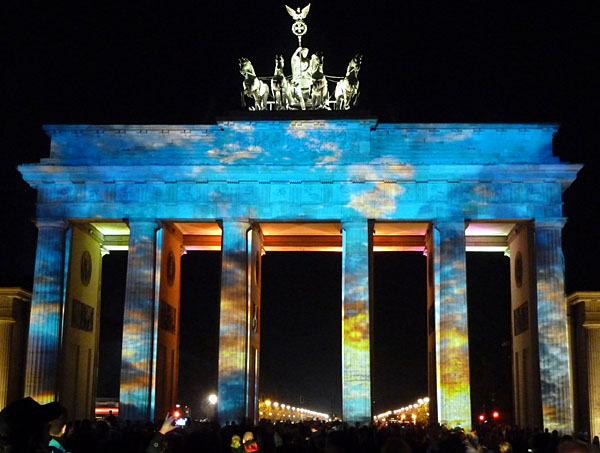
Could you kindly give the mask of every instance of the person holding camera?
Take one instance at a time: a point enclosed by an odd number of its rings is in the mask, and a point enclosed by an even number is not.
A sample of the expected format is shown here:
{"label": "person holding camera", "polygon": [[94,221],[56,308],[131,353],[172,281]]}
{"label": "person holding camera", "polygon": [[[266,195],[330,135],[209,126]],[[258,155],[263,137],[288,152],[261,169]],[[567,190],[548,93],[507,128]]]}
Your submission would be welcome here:
{"label": "person holding camera", "polygon": [[173,430],[178,427],[175,423],[177,418],[169,412],[166,416],[161,427],[154,435],[144,453],[161,453],[163,444],[165,435]]}

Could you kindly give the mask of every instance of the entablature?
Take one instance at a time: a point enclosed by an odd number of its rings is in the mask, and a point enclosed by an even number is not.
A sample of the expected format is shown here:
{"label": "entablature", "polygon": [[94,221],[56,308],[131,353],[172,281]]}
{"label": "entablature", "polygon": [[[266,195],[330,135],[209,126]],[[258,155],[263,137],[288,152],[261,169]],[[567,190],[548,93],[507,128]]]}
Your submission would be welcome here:
{"label": "entablature", "polygon": [[342,165],[338,164],[314,165],[176,165],[69,165],[22,164],[19,168],[25,180],[32,186],[49,183],[114,183],[118,182],[145,183],[160,182],[164,183],[249,182],[259,183],[286,182],[298,183],[307,182],[322,182],[326,183],[345,182],[426,182],[433,181],[489,183],[494,182],[506,182],[519,183],[530,182],[571,184],[582,165],[575,164],[558,164],[532,165],[528,164],[498,165],[441,164],[437,165],[370,162],[372,163]]}
{"label": "entablature", "polygon": [[560,160],[552,154],[552,138],[557,129],[556,125],[534,124],[378,124],[374,118],[352,119],[221,121],[216,125],[49,125],[44,128],[51,139],[51,154],[41,163],[55,165],[132,165],[264,165],[318,165],[372,163],[379,159],[387,164],[439,164],[443,165],[464,164],[482,165],[543,164],[560,164]]}

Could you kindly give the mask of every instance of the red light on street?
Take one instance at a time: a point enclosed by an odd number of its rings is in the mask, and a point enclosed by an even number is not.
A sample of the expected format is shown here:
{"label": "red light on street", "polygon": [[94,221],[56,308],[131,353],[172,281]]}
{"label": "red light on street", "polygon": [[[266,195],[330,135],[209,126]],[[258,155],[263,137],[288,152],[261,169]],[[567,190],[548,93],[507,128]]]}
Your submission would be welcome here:
{"label": "red light on street", "polygon": [[180,418],[181,416],[181,412],[177,410],[173,411],[173,416],[176,418]]}
{"label": "red light on street", "polygon": [[478,418],[479,420],[479,421],[483,422],[485,420],[485,416],[484,414],[480,414]]}
{"label": "red light on street", "polygon": [[497,411],[493,411],[492,416],[495,419],[499,418],[500,414],[499,411],[495,410]]}

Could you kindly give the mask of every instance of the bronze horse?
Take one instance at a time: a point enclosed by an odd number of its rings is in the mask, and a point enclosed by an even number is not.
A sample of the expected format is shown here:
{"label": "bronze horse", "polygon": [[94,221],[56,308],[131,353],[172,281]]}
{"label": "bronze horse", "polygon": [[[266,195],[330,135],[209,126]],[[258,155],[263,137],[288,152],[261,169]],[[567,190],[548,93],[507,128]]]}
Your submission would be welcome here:
{"label": "bronze horse", "polygon": [[359,92],[358,91],[359,86],[358,73],[360,69],[362,61],[362,55],[356,54],[350,62],[347,69],[346,76],[336,84],[335,93],[335,106],[336,110],[348,110],[351,104],[355,105],[357,101]]}
{"label": "bronze horse", "polygon": [[288,110],[291,108],[294,98],[293,88],[290,83],[286,78],[283,71],[284,63],[283,55],[276,55],[275,60],[275,69],[274,74],[271,80],[271,91],[275,104],[276,110]]}
{"label": "bronze horse", "polygon": [[253,67],[250,61],[246,58],[239,58],[240,73],[244,76],[243,85],[243,89],[241,96],[242,106],[245,106],[245,96],[254,99],[254,106],[249,108],[251,110],[266,110],[267,106],[267,100],[269,96],[269,89],[268,85],[259,79],[256,75]]}

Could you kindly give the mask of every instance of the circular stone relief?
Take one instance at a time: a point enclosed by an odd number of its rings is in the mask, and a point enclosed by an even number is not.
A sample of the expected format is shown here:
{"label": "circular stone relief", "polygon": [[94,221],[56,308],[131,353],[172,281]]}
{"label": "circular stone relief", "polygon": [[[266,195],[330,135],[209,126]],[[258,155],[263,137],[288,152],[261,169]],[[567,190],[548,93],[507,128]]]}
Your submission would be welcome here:
{"label": "circular stone relief", "polygon": [[173,285],[175,276],[176,269],[176,265],[174,255],[172,251],[170,251],[167,258],[167,283],[171,286]]}
{"label": "circular stone relief", "polygon": [[88,286],[90,282],[92,273],[92,263],[90,254],[87,250],[82,253],[80,268],[80,275],[83,286]]}
{"label": "circular stone relief", "polygon": [[522,257],[520,251],[518,251],[515,260],[515,282],[517,287],[521,287],[522,283],[523,275],[523,264]]}

